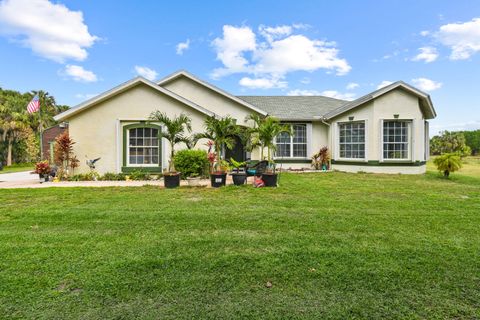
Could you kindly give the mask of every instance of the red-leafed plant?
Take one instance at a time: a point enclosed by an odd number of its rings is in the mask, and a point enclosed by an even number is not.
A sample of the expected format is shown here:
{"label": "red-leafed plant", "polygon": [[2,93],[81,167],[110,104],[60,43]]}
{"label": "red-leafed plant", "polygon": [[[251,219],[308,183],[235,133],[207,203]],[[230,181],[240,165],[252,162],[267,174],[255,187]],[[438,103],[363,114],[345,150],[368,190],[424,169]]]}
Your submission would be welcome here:
{"label": "red-leafed plant", "polygon": [[62,179],[68,178],[69,174],[69,168],[73,169],[79,166],[79,162],[73,152],[73,146],[75,143],[71,137],[69,136],[68,132],[64,132],[57,137],[55,141],[54,153],[54,157],[55,163],[58,167],[57,176]]}
{"label": "red-leafed plant", "polygon": [[44,160],[46,161],[37,162],[35,166],[35,173],[40,175],[42,176],[50,174],[51,170],[51,168],[48,162],[48,161]]}

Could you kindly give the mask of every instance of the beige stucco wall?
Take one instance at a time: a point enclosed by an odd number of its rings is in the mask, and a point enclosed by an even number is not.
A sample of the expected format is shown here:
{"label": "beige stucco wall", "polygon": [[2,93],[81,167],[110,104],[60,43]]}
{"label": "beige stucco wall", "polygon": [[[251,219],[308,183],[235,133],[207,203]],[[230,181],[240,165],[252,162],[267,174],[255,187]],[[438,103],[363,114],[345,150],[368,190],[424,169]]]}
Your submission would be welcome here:
{"label": "beige stucco wall", "polygon": [[[101,174],[108,172],[119,172],[122,166],[123,132],[121,126],[133,123],[126,121],[147,120],[152,111],[161,110],[171,116],[177,115],[182,112],[186,113],[192,120],[192,128],[194,133],[203,131],[204,114],[199,112],[168,96],[144,84],[140,84],[80,113],[69,119],[69,132],[75,143],[74,152],[79,159],[81,165],[77,172],[86,172],[90,169],[85,165],[85,160],[101,157],[96,166],[96,170]],[[169,151],[167,143],[162,141],[162,156],[166,155]],[[165,156],[163,158],[163,168],[167,165]],[[199,143],[198,147],[203,147],[203,143]]]}
{"label": "beige stucco wall", "polygon": [[[416,96],[401,89],[396,89],[385,94],[363,105],[332,119],[330,131],[330,142],[333,159],[343,161],[338,154],[338,122],[348,122],[350,117],[354,117],[354,121],[364,120],[366,124],[366,157],[365,162],[370,161],[382,161],[382,153],[383,149],[382,140],[382,120],[395,120],[394,115],[398,115],[399,120],[412,120],[412,133],[410,141],[411,145],[411,158],[410,162],[422,162],[426,160],[425,155],[425,120],[420,108],[419,101]],[[425,171],[424,166],[420,166],[416,169],[403,166],[382,166],[377,167],[367,166],[357,167],[357,165],[341,165],[337,164],[332,167],[337,170],[395,173],[421,173]]]}

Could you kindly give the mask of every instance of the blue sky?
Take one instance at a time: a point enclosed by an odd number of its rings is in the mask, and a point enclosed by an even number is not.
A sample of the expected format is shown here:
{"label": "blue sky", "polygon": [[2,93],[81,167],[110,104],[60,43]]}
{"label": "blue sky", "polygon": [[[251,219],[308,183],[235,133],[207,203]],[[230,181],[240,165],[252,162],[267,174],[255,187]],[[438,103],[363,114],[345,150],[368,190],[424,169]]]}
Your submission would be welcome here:
{"label": "blue sky", "polygon": [[73,106],[94,95],[109,89],[139,74],[152,78],[160,78],[179,69],[185,69],[233,94],[254,95],[320,94],[346,99],[355,99],[390,81],[403,80],[431,93],[439,117],[432,122],[432,133],[445,129],[480,129],[480,1],[474,1],[188,1],[165,2],[155,1],[87,1],[3,0],[0,4],[0,87],[19,90],[44,89],[54,95],[60,103]]}

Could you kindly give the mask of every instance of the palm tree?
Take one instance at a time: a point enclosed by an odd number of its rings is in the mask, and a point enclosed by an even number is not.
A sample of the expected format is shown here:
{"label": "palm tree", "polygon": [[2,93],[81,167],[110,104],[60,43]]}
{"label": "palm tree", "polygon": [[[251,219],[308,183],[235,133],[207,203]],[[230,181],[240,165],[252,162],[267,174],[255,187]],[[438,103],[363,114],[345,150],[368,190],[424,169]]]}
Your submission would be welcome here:
{"label": "palm tree", "polygon": [[434,163],[439,171],[443,172],[445,178],[449,178],[450,173],[453,172],[457,171],[462,168],[462,164],[460,156],[456,153],[446,153],[440,156],[439,156],[434,159]]}
{"label": "palm tree", "polygon": [[292,134],[290,126],[282,124],[279,119],[274,117],[268,116],[263,118],[255,114],[253,114],[247,117],[246,121],[251,120],[255,123],[252,129],[251,127],[252,145],[256,146],[260,146],[261,150],[261,156],[263,159],[264,153],[264,149],[267,148],[267,160],[271,163],[272,157],[272,151],[274,152],[276,150],[275,139],[279,134],[284,133]]}
{"label": "palm tree", "polygon": [[174,161],[175,152],[174,148],[176,144],[183,142],[188,144],[191,140],[185,136],[185,131],[192,132],[191,119],[186,115],[182,113],[180,115],[170,118],[163,112],[157,110],[151,113],[149,119],[157,122],[162,125],[166,129],[159,132],[159,137],[164,138],[169,141],[171,150],[169,162],[169,172],[175,172]]}
{"label": "palm tree", "polygon": [[216,163],[217,165],[224,160],[224,147],[231,149],[235,146],[235,138],[239,133],[239,127],[236,123],[236,119],[229,116],[218,118],[214,116],[208,116],[206,119],[204,124],[205,128],[205,132],[196,134],[195,137],[196,140],[203,139],[208,139],[212,141],[214,146]]}

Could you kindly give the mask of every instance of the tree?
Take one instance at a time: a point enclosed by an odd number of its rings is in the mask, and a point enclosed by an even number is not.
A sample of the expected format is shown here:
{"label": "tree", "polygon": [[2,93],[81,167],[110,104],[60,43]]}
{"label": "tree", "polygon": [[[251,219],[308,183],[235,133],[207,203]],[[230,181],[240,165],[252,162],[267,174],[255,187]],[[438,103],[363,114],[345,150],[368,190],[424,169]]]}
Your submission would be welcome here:
{"label": "tree", "polygon": [[70,175],[69,168],[73,170],[78,166],[79,162],[73,152],[73,146],[75,143],[66,130],[55,139],[54,154],[54,160],[59,169],[58,168],[57,176],[61,178],[61,179],[66,178]]}
{"label": "tree", "polygon": [[466,156],[471,154],[471,150],[466,144],[465,135],[461,132],[456,132],[442,131],[439,136],[434,136],[431,140],[430,145],[432,154],[437,155],[445,153],[458,153],[461,157]]}
{"label": "tree", "polygon": [[438,170],[444,174],[444,177],[448,178],[451,172],[454,172],[459,170],[462,166],[461,159],[459,155],[454,153],[447,153],[437,157],[434,159],[434,163],[437,167]]}
{"label": "tree", "polygon": [[477,155],[480,151],[480,128],[479,130],[469,131],[463,131],[462,133],[464,134],[465,138],[466,145],[470,147],[472,152],[472,155]]}
{"label": "tree", "polygon": [[166,139],[170,144],[171,152],[169,162],[169,172],[175,172],[174,162],[175,150],[174,151],[175,145],[182,142],[188,144],[191,142],[189,138],[185,136],[185,131],[192,132],[191,123],[191,119],[186,115],[182,113],[180,115],[170,118],[164,113],[157,110],[151,113],[149,119],[155,121],[162,125],[166,129],[159,132],[159,136]]}
{"label": "tree", "polygon": [[205,132],[196,134],[195,136],[196,140],[203,139],[208,139],[213,142],[214,151],[215,157],[215,165],[220,165],[221,162],[225,160],[224,158],[224,153],[225,147],[231,149],[235,146],[236,141],[235,138],[239,133],[239,127],[236,123],[236,120],[229,116],[218,118],[214,116],[208,116],[206,119],[204,124],[205,128]]}

